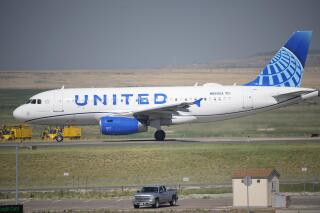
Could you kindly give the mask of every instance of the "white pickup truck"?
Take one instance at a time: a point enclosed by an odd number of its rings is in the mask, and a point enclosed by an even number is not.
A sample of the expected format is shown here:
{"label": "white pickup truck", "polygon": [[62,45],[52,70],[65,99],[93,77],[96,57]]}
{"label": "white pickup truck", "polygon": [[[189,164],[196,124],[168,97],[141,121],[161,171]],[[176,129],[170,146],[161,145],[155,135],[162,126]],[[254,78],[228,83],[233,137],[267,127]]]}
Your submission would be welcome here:
{"label": "white pickup truck", "polygon": [[134,208],[138,208],[144,206],[144,207],[151,206],[155,208],[159,208],[160,204],[169,203],[171,206],[176,205],[178,198],[177,190],[175,189],[168,189],[164,186],[160,185],[155,185],[157,186],[148,186],[142,187],[142,189],[135,194],[133,200],[132,200]]}

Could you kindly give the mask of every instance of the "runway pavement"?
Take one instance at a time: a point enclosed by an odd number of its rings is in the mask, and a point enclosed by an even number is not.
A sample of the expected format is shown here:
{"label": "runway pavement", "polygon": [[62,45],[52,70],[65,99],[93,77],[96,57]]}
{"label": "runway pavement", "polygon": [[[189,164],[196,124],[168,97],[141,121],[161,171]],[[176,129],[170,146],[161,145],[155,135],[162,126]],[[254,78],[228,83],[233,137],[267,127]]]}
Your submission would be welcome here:
{"label": "runway pavement", "polygon": [[277,138],[271,137],[267,138],[253,138],[248,137],[244,138],[186,138],[168,139],[162,142],[146,139],[120,139],[107,141],[103,140],[96,140],[66,141],[58,143],[57,142],[37,141],[25,141],[21,142],[13,141],[4,142],[0,143],[0,148],[10,147],[14,147],[18,145],[22,147],[38,146],[42,146],[46,147],[51,146],[107,146],[135,145],[139,145],[168,144],[176,144],[197,143],[201,144],[202,143],[225,144],[246,144],[250,143],[254,144],[259,143],[278,143],[276,142],[291,143],[311,142],[320,141],[320,137],[285,137]]}

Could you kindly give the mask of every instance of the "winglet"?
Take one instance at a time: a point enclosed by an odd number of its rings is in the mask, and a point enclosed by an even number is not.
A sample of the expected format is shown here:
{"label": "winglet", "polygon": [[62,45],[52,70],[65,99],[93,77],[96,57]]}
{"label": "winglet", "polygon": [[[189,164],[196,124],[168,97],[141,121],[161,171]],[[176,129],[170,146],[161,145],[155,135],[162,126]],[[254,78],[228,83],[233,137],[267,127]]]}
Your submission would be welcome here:
{"label": "winglet", "polygon": [[193,104],[198,105],[196,106],[200,107],[201,101],[204,99],[202,98],[199,99],[194,101]]}

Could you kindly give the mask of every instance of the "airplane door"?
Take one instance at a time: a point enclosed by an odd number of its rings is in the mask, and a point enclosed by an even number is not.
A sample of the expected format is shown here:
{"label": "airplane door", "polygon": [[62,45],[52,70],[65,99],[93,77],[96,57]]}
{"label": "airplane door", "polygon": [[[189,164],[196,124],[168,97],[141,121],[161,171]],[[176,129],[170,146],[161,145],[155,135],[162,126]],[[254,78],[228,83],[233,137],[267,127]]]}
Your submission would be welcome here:
{"label": "airplane door", "polygon": [[244,93],[243,100],[243,109],[253,109],[253,103],[254,99],[253,101],[254,97],[252,91],[248,91]]}
{"label": "airplane door", "polygon": [[63,106],[63,90],[61,89],[62,90],[58,90],[54,92],[53,108],[53,111],[56,112],[62,112],[64,111]]}

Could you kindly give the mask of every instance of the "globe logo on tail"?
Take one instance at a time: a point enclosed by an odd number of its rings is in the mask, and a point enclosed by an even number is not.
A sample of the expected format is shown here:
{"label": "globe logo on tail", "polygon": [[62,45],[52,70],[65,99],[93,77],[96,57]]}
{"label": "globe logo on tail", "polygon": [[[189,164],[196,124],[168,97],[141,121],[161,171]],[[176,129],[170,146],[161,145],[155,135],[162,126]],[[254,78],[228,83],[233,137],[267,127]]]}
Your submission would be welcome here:
{"label": "globe logo on tail", "polygon": [[256,79],[245,85],[250,86],[277,86],[296,87],[300,87],[302,75],[304,70],[303,67],[297,57],[289,50],[284,47],[282,47],[272,59],[270,62],[257,77]]}
{"label": "globe logo on tail", "polygon": [[312,31],[295,31],[291,36],[284,46],[280,48],[280,49],[271,60],[254,80],[244,85],[245,86],[267,86],[290,87],[300,87],[301,85],[304,68],[312,35]]}

